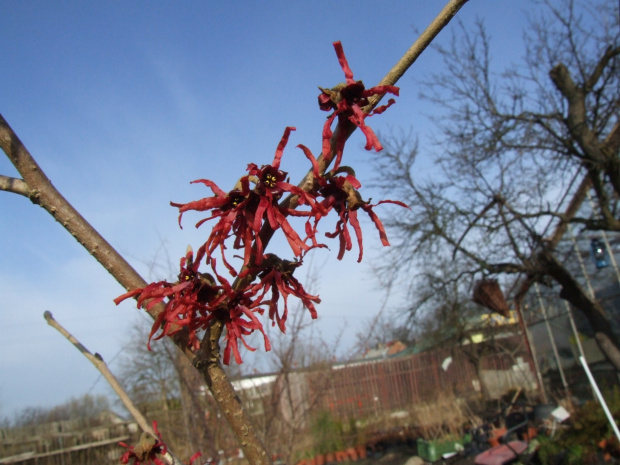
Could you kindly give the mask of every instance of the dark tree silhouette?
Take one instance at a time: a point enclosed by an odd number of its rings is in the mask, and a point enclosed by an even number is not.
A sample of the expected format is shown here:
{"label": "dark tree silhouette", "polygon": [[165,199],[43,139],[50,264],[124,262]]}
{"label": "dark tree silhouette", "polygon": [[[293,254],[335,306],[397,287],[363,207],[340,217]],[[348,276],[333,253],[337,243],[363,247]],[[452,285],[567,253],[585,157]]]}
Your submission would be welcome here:
{"label": "dark tree silhouette", "polygon": [[[598,301],[587,293],[562,257],[561,240],[570,222],[588,230],[620,231],[618,213],[620,125],[617,108],[620,101],[620,33],[617,1],[579,3],[568,0],[555,4],[543,0],[541,9],[533,9],[525,36],[525,56],[518,64],[499,73],[492,66],[490,41],[482,23],[474,30],[461,29],[447,48],[436,48],[444,60],[444,70],[425,82],[424,95],[444,110],[437,122],[441,133],[434,142],[436,169],[430,181],[419,174],[415,162],[418,151],[417,143],[400,136],[385,144],[388,152],[378,163],[381,175],[378,185],[397,194],[413,208],[409,214],[399,214],[386,221],[392,238],[397,234],[399,242],[389,253],[383,272],[388,282],[398,276],[416,276],[415,267],[421,262],[432,262],[447,255],[458,262],[455,279],[471,289],[475,280],[493,275],[503,283],[514,283],[517,276],[522,277],[519,287],[509,296],[519,303],[533,282],[558,283],[561,296],[585,314],[607,359],[620,371],[619,335],[613,333],[608,316]],[[596,200],[594,208],[581,204],[591,189]]]}

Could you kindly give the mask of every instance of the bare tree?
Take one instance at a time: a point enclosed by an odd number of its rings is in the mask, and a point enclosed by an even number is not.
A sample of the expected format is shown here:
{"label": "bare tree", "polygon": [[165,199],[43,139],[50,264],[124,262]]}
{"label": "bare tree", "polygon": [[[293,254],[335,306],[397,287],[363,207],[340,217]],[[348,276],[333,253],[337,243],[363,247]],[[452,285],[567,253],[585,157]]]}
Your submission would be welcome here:
{"label": "bare tree", "polygon": [[[441,151],[435,158],[438,176],[429,181],[417,177],[413,167],[418,151],[417,143],[401,137],[391,141],[389,151],[379,162],[383,189],[396,189],[412,208],[408,215],[393,216],[387,223],[398,236],[399,244],[393,248],[386,270],[392,279],[422,262],[448,256],[458,261],[457,269],[463,270],[455,277],[471,289],[475,280],[495,274],[507,289],[521,275],[521,285],[512,295],[519,303],[533,282],[549,284],[551,279],[561,286],[560,296],[584,313],[594,330],[596,340],[610,362],[620,371],[619,336],[613,333],[608,316],[596,299],[589,295],[563,259],[560,243],[569,222],[576,223],[590,230],[618,230],[618,172],[620,137],[618,106],[620,99],[620,32],[617,21],[618,3],[610,0],[592,4],[564,0],[539,2],[543,8],[532,10],[529,29],[525,32],[526,55],[519,65],[498,74],[492,66],[490,41],[481,23],[473,32],[462,27],[448,48],[437,48],[444,59],[445,70],[426,82],[425,94],[445,112],[437,122],[442,132],[436,141]],[[595,192],[597,203],[594,209],[583,207],[582,203],[590,187]]]}
{"label": "bare tree", "polygon": [[94,395],[86,394],[80,397],[72,398],[61,404],[48,408],[34,406],[25,408],[17,412],[12,421],[13,426],[20,427],[65,420],[73,420],[77,419],[96,422],[99,421],[98,417],[101,413],[110,409],[110,404],[108,398],[102,395],[92,396]]}

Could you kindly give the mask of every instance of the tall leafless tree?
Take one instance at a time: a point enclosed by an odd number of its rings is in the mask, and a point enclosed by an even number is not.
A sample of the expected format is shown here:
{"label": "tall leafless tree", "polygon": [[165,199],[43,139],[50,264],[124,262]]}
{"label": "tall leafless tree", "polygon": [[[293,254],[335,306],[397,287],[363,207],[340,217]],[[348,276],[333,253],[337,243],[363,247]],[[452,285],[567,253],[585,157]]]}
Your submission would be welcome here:
{"label": "tall leafless tree", "polygon": [[[412,209],[409,215],[394,216],[388,223],[400,241],[388,258],[384,272],[392,272],[387,279],[414,273],[405,273],[420,263],[448,256],[457,261],[460,272],[454,277],[470,287],[476,279],[493,275],[510,284],[520,275],[522,283],[512,296],[518,303],[534,281],[548,284],[554,280],[561,287],[560,296],[582,311],[592,326],[596,340],[609,361],[620,371],[620,343],[601,304],[587,292],[562,258],[561,241],[568,224],[574,223],[588,230],[620,231],[618,200],[620,192],[620,125],[618,111],[620,100],[620,33],[617,1],[584,2],[544,0],[530,13],[530,26],[525,33],[525,57],[516,65],[497,73],[492,65],[490,40],[481,22],[474,31],[461,28],[448,47],[436,48],[444,60],[444,69],[425,83],[425,96],[444,110],[437,122],[441,134],[436,139],[435,167],[431,182],[421,177],[419,168],[413,169],[418,151],[417,143],[396,137],[380,163],[380,187],[399,190],[400,198],[406,198]],[[593,209],[582,204],[589,189],[595,193],[596,204]]]}

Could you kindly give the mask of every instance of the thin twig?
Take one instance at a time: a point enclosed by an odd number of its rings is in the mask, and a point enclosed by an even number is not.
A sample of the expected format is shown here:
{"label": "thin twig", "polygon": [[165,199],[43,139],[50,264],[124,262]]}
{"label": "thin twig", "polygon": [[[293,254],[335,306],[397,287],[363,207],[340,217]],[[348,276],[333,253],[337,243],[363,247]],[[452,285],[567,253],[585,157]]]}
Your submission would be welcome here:
{"label": "thin twig", "polygon": [[[377,86],[388,85],[395,85],[397,82],[430,44],[439,33],[451,20],[461,8],[468,0],[450,0],[437,16],[396,64],[386,75]],[[374,109],[383,96],[377,95],[369,99],[369,104],[364,110],[367,114]]]}
{"label": "thin twig", "polygon": [[[450,0],[438,15],[379,83],[376,86],[395,85],[398,81],[438,34],[450,21],[468,0]],[[343,132],[345,142],[356,129],[355,125],[347,121],[340,120],[331,138],[331,150],[329,156],[325,158],[322,153],[317,160],[319,167],[319,171],[322,175],[336,155],[336,141],[342,138]],[[298,186],[307,191],[313,187],[314,171],[310,170]],[[382,98],[381,94],[368,98],[369,104],[363,108],[364,113],[368,114],[375,108]],[[298,196],[290,195],[281,203],[284,208],[294,208]]]}
{"label": "thin twig", "polygon": [[[92,363],[108,382],[112,388],[124,405],[143,431],[157,438],[156,434],[152,426],[144,416],[137,408],[116,378],[109,369],[100,354],[96,353],[94,355],[81,343],[59,323],[54,319],[51,311],[45,311],[43,315],[48,324],[58,331],[70,342]],[[161,457],[170,465],[182,465],[182,462],[168,452]]]}
{"label": "thin twig", "polygon": [[22,179],[9,177],[8,176],[0,175],[0,190],[15,193],[26,197],[30,197],[31,192],[27,184]]}

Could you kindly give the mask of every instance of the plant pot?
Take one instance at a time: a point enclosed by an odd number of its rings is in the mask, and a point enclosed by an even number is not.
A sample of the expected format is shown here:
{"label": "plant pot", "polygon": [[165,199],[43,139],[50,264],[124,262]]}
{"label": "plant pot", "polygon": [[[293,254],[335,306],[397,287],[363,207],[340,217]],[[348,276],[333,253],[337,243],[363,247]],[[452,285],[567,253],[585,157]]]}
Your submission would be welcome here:
{"label": "plant pot", "polygon": [[358,460],[358,456],[357,449],[353,447],[349,447],[351,448],[347,448],[345,452],[350,459],[351,460],[356,461],[354,460]]}
{"label": "plant pot", "polygon": [[528,442],[530,441],[537,436],[539,430],[535,427],[528,427],[528,428],[527,432],[523,434],[523,440]]}
{"label": "plant pot", "polygon": [[491,436],[488,440],[489,443],[491,447],[495,447],[499,445],[500,443],[500,438],[507,432],[507,428],[496,428],[491,432]]}
{"label": "plant pot", "polygon": [[441,439],[428,441],[421,438],[417,438],[418,456],[424,460],[429,462],[433,462],[438,460],[445,454],[456,452],[457,448],[462,446],[467,443],[471,442],[471,436],[465,435],[463,438],[455,440],[449,439]]}
{"label": "plant pot", "polygon": [[359,444],[361,445],[357,445],[356,448],[358,455],[359,458],[362,459],[366,458],[367,454],[366,447],[367,446]]}

